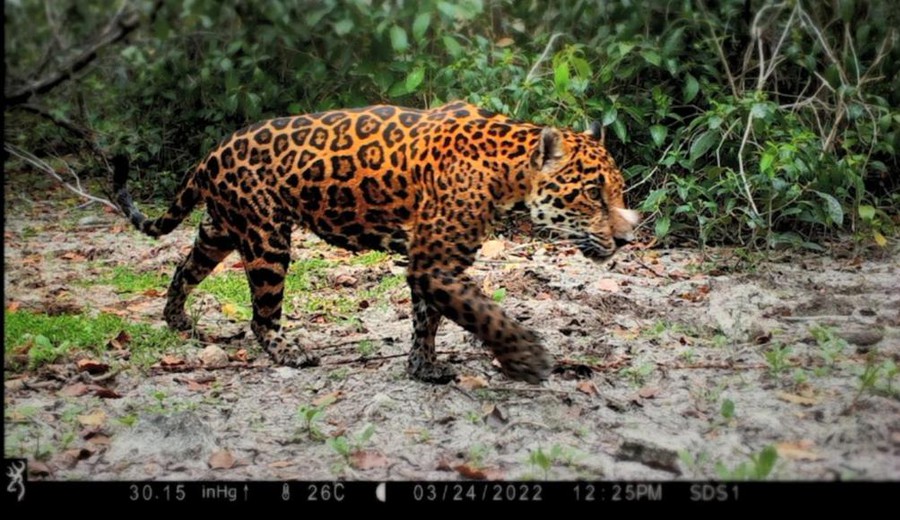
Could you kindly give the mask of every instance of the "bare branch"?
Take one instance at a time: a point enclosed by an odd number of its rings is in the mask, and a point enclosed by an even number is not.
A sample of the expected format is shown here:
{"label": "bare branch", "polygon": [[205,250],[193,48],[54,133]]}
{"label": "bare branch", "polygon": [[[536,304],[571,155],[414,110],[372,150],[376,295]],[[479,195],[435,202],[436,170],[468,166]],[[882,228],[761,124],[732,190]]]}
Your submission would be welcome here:
{"label": "bare branch", "polygon": [[[535,75],[540,64],[545,61],[555,42],[564,33],[554,33],[551,37],[541,55],[533,65],[523,82],[523,85],[527,85]],[[524,97],[520,97],[513,112],[517,115]]]}
{"label": "bare branch", "polygon": [[67,119],[54,115],[42,107],[29,103],[25,103],[14,107],[40,116],[50,121],[68,131],[78,137],[84,139],[91,139],[91,132],[87,129],[80,126]]}
{"label": "bare branch", "polygon": [[[130,5],[126,3],[100,32],[96,39],[75,56],[64,63],[58,69],[43,77],[5,93],[4,98],[7,107],[23,103],[33,96],[45,93],[62,83],[87,66],[97,57],[97,53],[104,47],[117,42],[121,40],[138,27],[140,19],[138,12],[125,7]],[[157,2],[155,9],[160,6],[162,2]]]}
{"label": "bare branch", "polygon": [[737,156],[738,160],[739,172],[747,199],[753,211],[754,216],[758,217],[760,214],[756,206],[750,190],[749,183],[745,172],[743,156],[744,149],[748,141],[752,126],[753,115],[752,111],[748,114],[746,126],[739,150]]}
{"label": "bare branch", "polygon": [[43,172],[58,181],[68,189],[79,196],[94,202],[98,202],[118,211],[118,207],[108,200],[94,196],[86,192],[81,189],[80,180],[71,168],[66,167],[68,171],[75,179],[77,185],[73,185],[63,179],[52,167],[42,160],[10,143],[4,142],[4,149],[12,155],[24,161],[38,170]]}

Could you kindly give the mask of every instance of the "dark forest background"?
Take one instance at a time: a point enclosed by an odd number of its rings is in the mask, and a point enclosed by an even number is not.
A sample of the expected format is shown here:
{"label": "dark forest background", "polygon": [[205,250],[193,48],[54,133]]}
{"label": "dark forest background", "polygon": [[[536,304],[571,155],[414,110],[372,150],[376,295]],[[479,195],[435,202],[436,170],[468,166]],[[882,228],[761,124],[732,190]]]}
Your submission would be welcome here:
{"label": "dark forest background", "polygon": [[4,0],[5,99],[4,156],[7,175],[48,166],[66,180],[99,188],[108,174],[108,158],[123,152],[131,159],[139,193],[145,198],[170,197],[182,176],[224,135],[258,119],[333,108],[385,103],[424,107],[459,98],[516,118],[543,124],[584,128],[594,119],[603,125],[606,143],[630,181],[629,203],[647,214],[649,228],[664,242],[820,249],[836,237],[852,237],[857,244],[882,248],[896,231],[900,196],[897,152],[900,142],[900,7],[891,0],[764,1],[760,0],[690,1],[393,0],[237,1]]}

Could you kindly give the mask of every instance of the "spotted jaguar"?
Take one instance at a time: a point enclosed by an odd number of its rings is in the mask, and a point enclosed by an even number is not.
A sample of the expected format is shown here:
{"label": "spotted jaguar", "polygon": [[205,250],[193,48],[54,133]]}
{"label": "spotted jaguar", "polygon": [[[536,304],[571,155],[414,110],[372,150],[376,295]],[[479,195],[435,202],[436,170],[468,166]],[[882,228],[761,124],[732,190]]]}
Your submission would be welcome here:
{"label": "spotted jaguar", "polygon": [[187,295],[235,249],[240,254],[252,294],[252,332],[276,363],[298,367],[318,365],[319,359],[301,339],[286,337],[280,326],[285,275],[289,268],[292,230],[301,225],[333,245],[353,251],[369,250],[390,251],[407,256],[414,331],[406,369],[411,376],[424,382],[447,383],[455,377],[454,369],[435,355],[435,334],[444,316],[478,337],[499,362],[502,371],[510,378],[535,383],[547,378],[553,362],[536,334],[505,314],[500,305],[484,295],[466,272],[497,216],[516,206],[527,208],[533,223],[573,242],[588,258],[603,259],[631,240],[640,216],[624,204],[622,175],[595,133],[526,124],[459,101],[426,110],[381,105],[272,119],[249,126],[225,137],[182,182],[166,214],[150,220],[136,207],[126,187],[129,161],[119,156],[114,162],[113,184],[118,206],[140,232],[155,238],[170,232],[200,203],[207,208],[192,250],[176,269],[168,289],[164,317],[169,326],[180,331],[194,327],[185,310]]}

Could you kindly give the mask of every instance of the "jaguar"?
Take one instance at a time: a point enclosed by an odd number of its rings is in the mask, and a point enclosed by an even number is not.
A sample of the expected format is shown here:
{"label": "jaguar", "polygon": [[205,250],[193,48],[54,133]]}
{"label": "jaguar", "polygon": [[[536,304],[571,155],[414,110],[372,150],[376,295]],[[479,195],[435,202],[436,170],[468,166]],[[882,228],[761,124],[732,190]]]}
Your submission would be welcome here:
{"label": "jaguar", "polygon": [[489,349],[509,378],[536,384],[548,377],[553,362],[537,334],[508,316],[497,302],[482,293],[467,272],[496,218],[514,207],[525,208],[537,228],[545,228],[575,244],[586,257],[602,261],[632,239],[640,214],[625,207],[622,174],[600,140],[596,124],[587,132],[524,123],[460,101],[427,110],[381,105],[278,118],[260,122],[226,136],[180,183],[175,199],[162,216],[149,220],[136,206],[127,188],[128,160],[121,155],[114,159],[112,182],[117,205],[139,231],[154,238],[169,233],[200,203],[207,207],[193,247],[175,271],[167,291],[163,318],[172,329],[187,330],[194,326],[184,309],[188,294],[233,251],[240,253],[252,296],[251,331],[276,364],[301,367],[318,365],[320,359],[300,338],[287,338],[281,327],[284,282],[291,258],[291,230],[303,226],[330,244],[353,251],[379,250],[407,256],[406,279],[411,292],[413,335],[406,368],[411,377],[430,383],[447,383],[456,377],[452,365],[436,358],[435,336],[442,318],[448,318],[476,336]]}

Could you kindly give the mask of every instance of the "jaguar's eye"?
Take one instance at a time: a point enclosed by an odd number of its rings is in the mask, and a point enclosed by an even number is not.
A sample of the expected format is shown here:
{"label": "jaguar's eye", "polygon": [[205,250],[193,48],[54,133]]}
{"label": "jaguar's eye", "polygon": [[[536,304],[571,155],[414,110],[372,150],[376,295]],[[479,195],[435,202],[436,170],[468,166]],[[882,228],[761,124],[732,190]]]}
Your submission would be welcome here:
{"label": "jaguar's eye", "polygon": [[600,188],[595,186],[587,188],[586,193],[591,199],[596,200],[602,200],[602,192]]}

